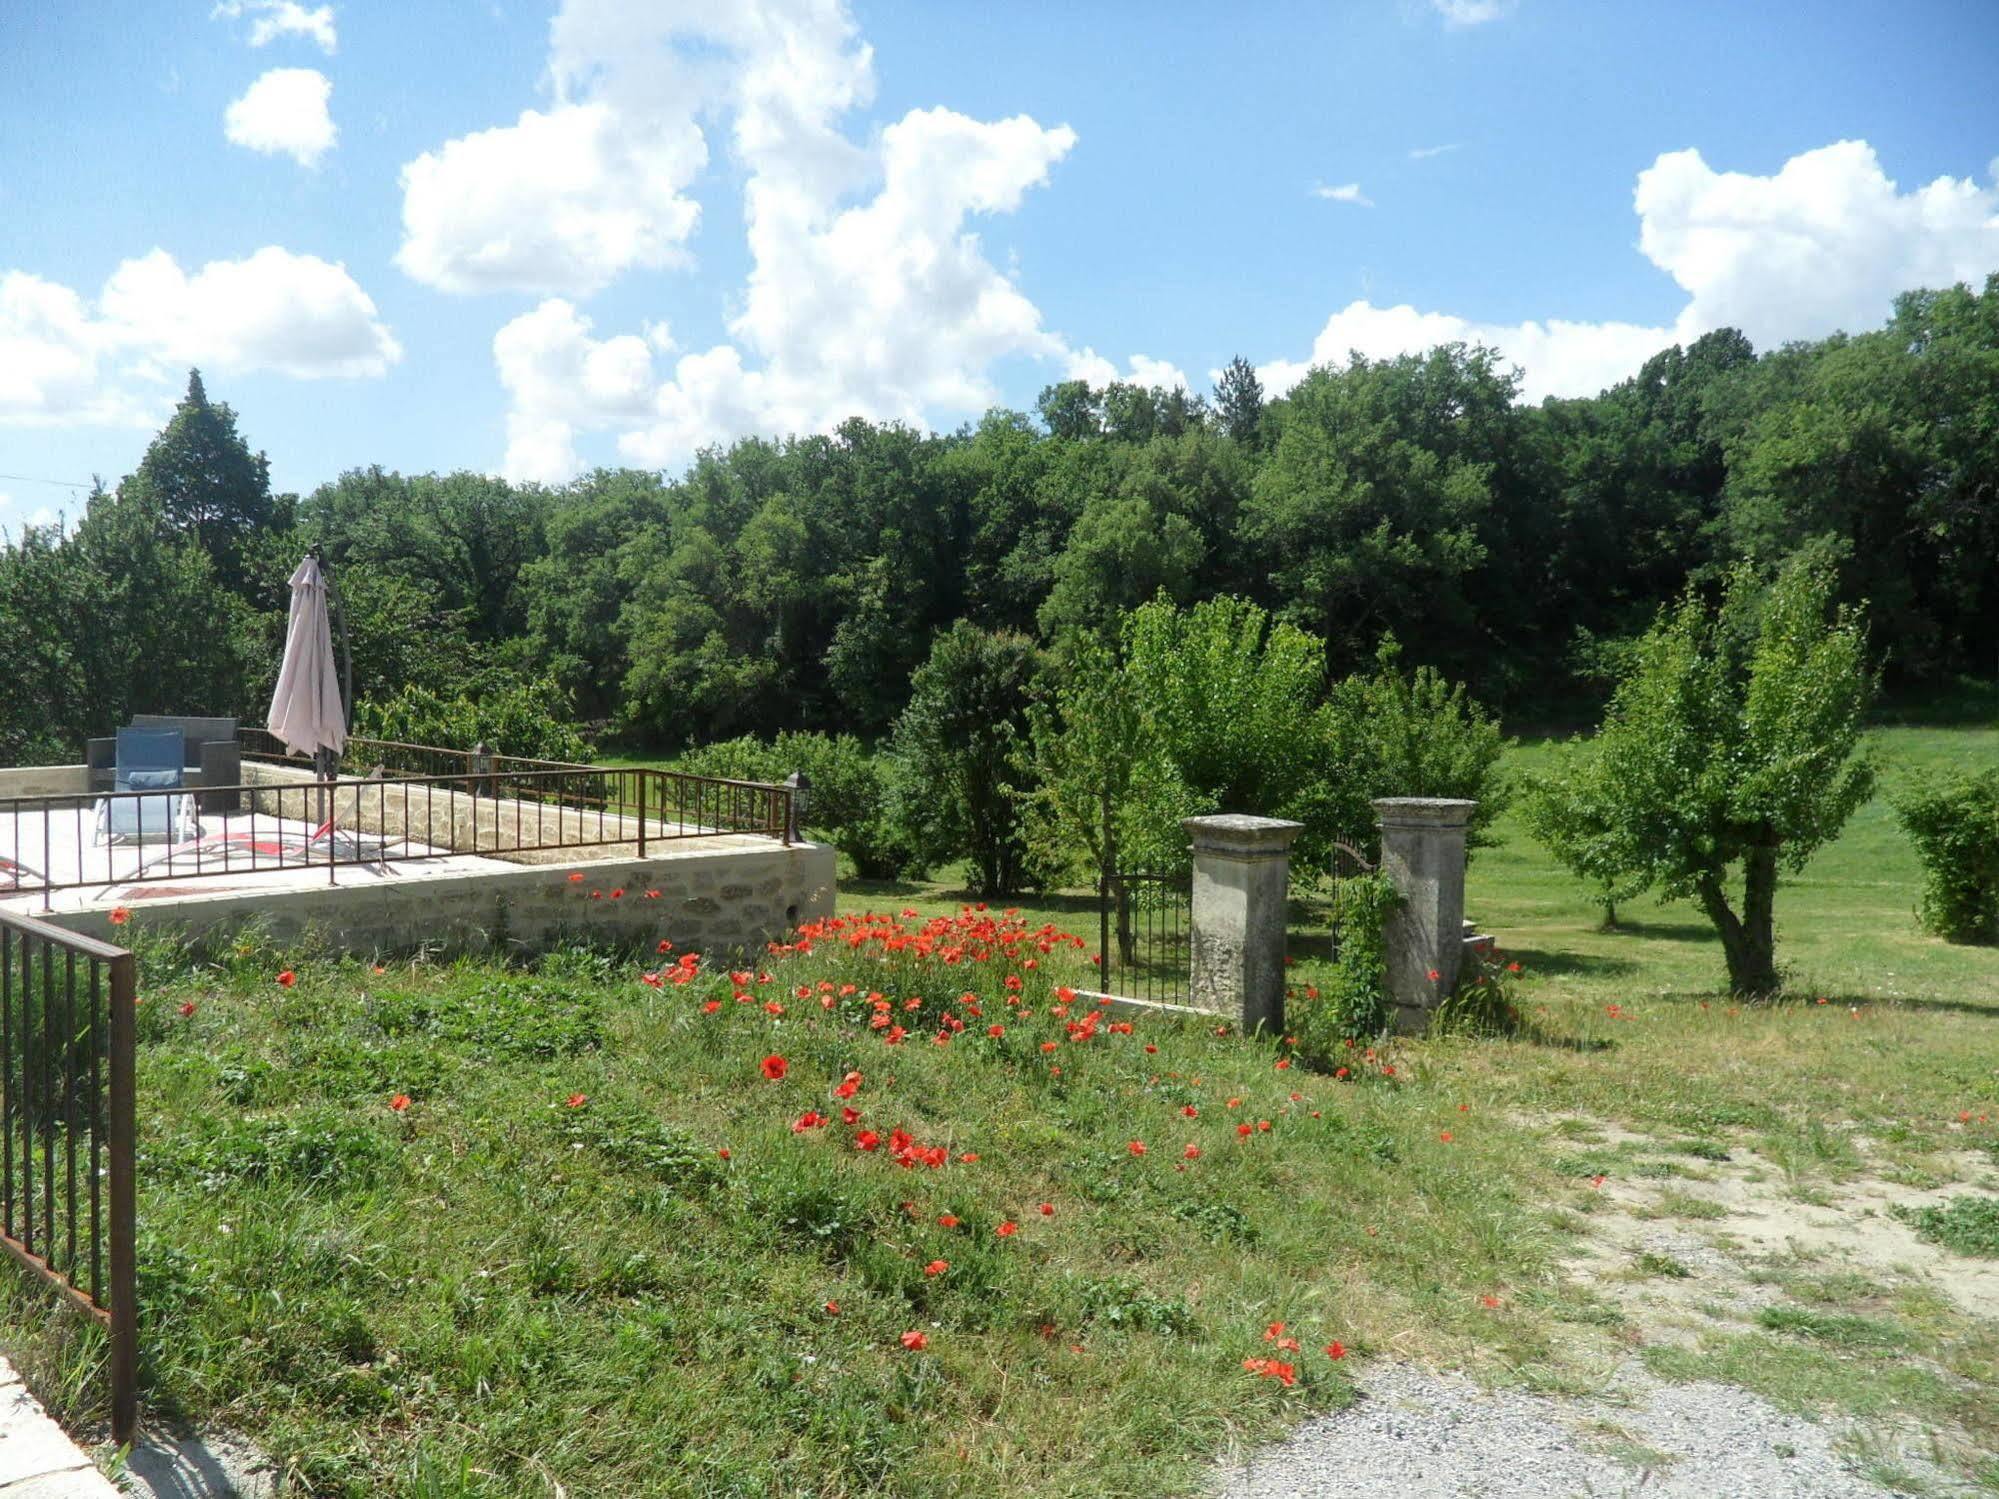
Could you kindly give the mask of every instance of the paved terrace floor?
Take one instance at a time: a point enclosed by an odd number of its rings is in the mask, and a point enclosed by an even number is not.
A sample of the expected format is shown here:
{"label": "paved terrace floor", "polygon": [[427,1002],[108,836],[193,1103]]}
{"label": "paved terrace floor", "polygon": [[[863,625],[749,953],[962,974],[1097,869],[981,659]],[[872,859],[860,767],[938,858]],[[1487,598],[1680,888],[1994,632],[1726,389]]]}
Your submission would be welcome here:
{"label": "paved terrace floor", "polygon": [[[202,894],[323,887],[328,883],[327,842],[309,823],[254,812],[201,816],[196,839],[101,844],[95,839],[90,807],[0,815],[0,858],[23,867],[0,871],[0,907],[29,914],[45,909],[40,881],[45,876],[71,888],[52,891],[46,909],[81,910]],[[337,831],[335,883],[361,883],[510,870],[518,866],[492,857],[444,854],[420,843],[350,835]],[[388,862],[344,862],[357,856],[386,855]]]}

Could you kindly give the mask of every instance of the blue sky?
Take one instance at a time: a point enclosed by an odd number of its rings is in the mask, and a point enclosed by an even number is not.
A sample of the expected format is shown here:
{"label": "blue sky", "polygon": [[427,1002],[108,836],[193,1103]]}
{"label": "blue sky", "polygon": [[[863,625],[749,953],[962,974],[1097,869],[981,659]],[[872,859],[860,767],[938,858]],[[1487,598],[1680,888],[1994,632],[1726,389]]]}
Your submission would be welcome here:
{"label": "blue sky", "polygon": [[304,490],[348,467],[471,468],[553,480],[600,461],[679,466],[700,442],[825,425],[851,410],[947,427],[1072,373],[1210,385],[1210,370],[1242,352],[1280,389],[1311,361],[1481,336],[1522,365],[1528,397],[1598,388],[1662,344],[1734,321],[1762,344],[1877,322],[1903,286],[1999,271],[1999,7],[1989,3],[1632,5],[1536,0],[1372,0],[1308,5],[888,4],[747,0],[718,23],[690,0],[390,4],[244,0],[63,6],[44,2],[0,9],[0,476],[0,528],[69,501],[62,481],[128,472],[195,361],[288,489]]}

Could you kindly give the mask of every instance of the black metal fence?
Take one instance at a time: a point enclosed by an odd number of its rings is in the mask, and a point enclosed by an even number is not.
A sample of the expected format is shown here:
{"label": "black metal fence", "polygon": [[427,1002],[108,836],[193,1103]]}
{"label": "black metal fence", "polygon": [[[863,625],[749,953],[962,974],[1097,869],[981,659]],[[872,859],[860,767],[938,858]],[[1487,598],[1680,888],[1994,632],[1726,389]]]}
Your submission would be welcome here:
{"label": "black metal fence", "polygon": [[1185,1003],[1189,995],[1191,964],[1191,878],[1184,874],[1108,871],[1099,882],[1100,918],[1101,988],[1106,994],[1158,1003]]}
{"label": "black metal fence", "polygon": [[17,915],[0,912],[0,1247],[59,1296],[104,1326],[108,1334],[113,1436],[121,1444],[131,1441],[137,1422],[137,1325],[135,1295],[135,1135],[134,1080],[136,971],[131,952]]}
{"label": "black metal fence", "polygon": [[45,907],[58,890],[170,885],[186,880],[287,870],[324,870],[330,884],[341,867],[386,865],[471,855],[540,863],[561,852],[633,846],[643,858],[654,843],[742,833],[791,843],[795,831],[790,787],[691,776],[645,768],[607,768],[505,760],[488,769],[441,774],[380,774],[328,782],[277,777],[229,786],[0,798],[0,892],[40,890]]}

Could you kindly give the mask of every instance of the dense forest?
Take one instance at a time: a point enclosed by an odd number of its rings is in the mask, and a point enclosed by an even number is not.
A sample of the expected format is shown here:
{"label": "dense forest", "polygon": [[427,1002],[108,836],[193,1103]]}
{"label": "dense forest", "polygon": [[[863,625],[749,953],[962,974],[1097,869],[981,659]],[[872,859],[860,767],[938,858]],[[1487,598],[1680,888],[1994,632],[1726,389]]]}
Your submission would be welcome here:
{"label": "dense forest", "polygon": [[1556,717],[1602,700],[1622,653],[1668,602],[1745,561],[1765,570],[1804,550],[1830,556],[1845,599],[1869,601],[1873,647],[1892,686],[1999,671],[1999,274],[1983,287],[1907,293],[1883,329],[1759,352],[1731,329],[1659,352],[1632,378],[1591,398],[1518,404],[1516,377],[1489,348],[1458,346],[1316,370],[1281,398],[1267,399],[1248,363],[1232,362],[1211,395],[1067,382],[1043,390],[1033,413],[1002,410],[946,435],[852,419],[830,434],[744,441],[702,453],[683,474],[601,469],[559,488],[518,485],[474,473],[410,476],[359,466],[302,497],[271,493],[267,466],[197,376],[136,472],[94,492],[74,527],[27,530],[0,554],[0,764],[67,756],[135,711],[229,712],[259,723],[278,664],[288,575],[307,544],[322,544],[344,591],[359,699],[378,725],[468,714],[507,751],[534,753],[548,724],[583,724],[599,742],[665,751],[740,735],[823,729],[875,740],[894,725],[935,642],[958,621],[1044,646],[1110,636],[1139,603],[1243,597],[1321,641],[1331,677],[1371,664],[1385,639],[1515,719]]}

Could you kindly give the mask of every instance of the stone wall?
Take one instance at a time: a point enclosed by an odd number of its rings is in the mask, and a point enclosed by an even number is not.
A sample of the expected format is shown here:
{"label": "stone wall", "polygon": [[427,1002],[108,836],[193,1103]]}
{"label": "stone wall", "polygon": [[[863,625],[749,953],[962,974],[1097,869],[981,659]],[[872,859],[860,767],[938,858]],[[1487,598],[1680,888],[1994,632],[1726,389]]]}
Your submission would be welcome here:
{"label": "stone wall", "polygon": [[[282,943],[314,939],[335,951],[369,955],[429,946],[477,952],[538,950],[569,935],[610,942],[671,940],[678,947],[716,955],[757,952],[798,924],[833,914],[836,855],[827,845],[762,843],[758,848],[665,852],[643,860],[626,858],[470,873],[403,864],[390,879],[340,871],[343,884],[151,898],[133,905],[129,931],[151,927],[214,936],[256,923]],[[55,913],[40,919],[94,936],[111,935],[104,910]]]}
{"label": "stone wall", "polygon": [[15,767],[0,769],[0,799],[15,797],[87,797],[89,790],[89,774],[85,765]]}

